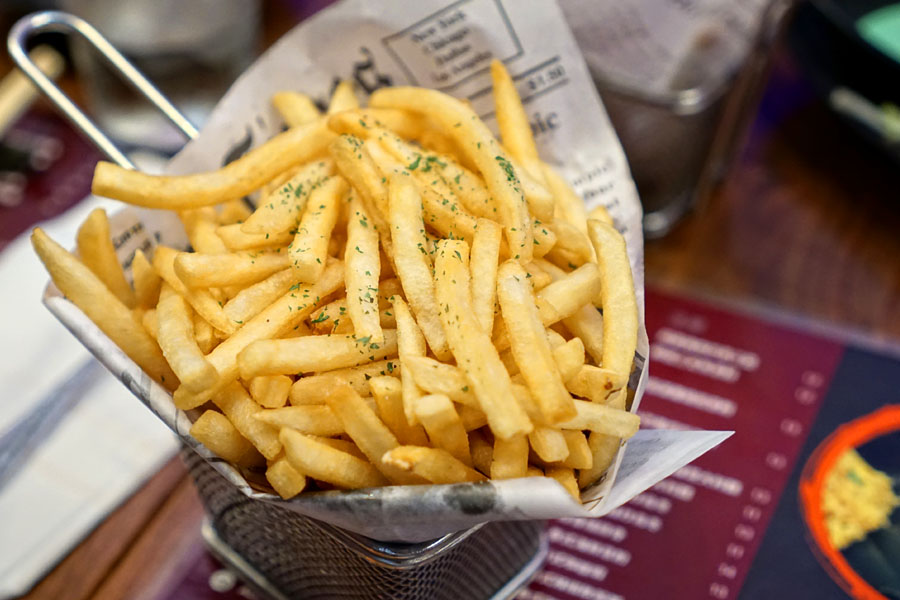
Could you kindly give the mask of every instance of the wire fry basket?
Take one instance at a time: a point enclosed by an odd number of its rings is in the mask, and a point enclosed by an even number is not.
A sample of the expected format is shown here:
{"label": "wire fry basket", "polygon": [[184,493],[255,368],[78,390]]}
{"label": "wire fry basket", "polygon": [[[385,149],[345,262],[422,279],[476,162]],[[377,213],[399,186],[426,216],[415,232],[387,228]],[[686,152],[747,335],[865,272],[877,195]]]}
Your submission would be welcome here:
{"label": "wire fry basket", "polygon": [[[187,448],[181,451],[209,517],[202,531],[210,550],[237,573],[261,597],[277,599],[298,598],[389,598],[404,599],[509,598],[537,572],[547,552],[548,544],[542,521],[492,522],[419,544],[379,542],[297,514],[276,504],[247,497],[226,480],[199,455]],[[191,140],[199,133],[174,105],[92,26],[76,16],[56,11],[45,11],[24,17],[10,30],[7,47],[15,63],[72,123],[112,161],[125,168],[135,168],[128,158],[30,59],[25,49],[32,36],[52,32],[79,35],[109,63],[110,67],[157,108]]]}

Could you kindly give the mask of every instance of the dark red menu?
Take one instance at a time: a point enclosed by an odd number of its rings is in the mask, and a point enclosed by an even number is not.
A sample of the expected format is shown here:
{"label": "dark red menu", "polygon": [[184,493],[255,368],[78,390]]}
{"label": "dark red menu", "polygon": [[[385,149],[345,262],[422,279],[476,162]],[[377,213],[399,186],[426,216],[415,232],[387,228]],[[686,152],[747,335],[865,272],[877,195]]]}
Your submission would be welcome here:
{"label": "dark red menu", "polygon": [[[797,494],[800,471],[817,445],[840,425],[900,399],[900,356],[885,349],[875,351],[836,337],[823,336],[786,319],[749,313],[656,290],[647,290],[647,326],[651,345],[650,378],[640,409],[643,427],[735,430],[734,437],[602,519],[561,519],[548,524],[550,550],[543,568],[516,597],[520,600],[587,599],[710,598],[714,599],[845,598],[844,592],[826,573],[807,540]],[[193,599],[238,597],[247,593],[225,569],[200,552],[193,568],[162,597]]]}

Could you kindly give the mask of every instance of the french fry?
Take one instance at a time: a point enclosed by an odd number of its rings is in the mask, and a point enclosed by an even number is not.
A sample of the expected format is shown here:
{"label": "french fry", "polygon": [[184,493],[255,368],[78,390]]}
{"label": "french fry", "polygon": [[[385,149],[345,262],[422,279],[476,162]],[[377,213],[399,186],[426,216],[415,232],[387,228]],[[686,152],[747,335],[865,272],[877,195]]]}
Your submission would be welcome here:
{"label": "french fry", "polygon": [[602,366],[612,371],[625,374],[630,374],[637,343],[638,315],[631,269],[624,240],[614,228],[598,220],[588,220],[589,234],[597,255],[598,265],[602,281],[601,295],[604,314]]}
{"label": "french fry", "polygon": [[212,397],[213,401],[231,422],[240,434],[252,443],[267,460],[274,460],[281,451],[282,445],[278,436],[278,430],[266,423],[255,418],[255,415],[265,410],[255,403],[240,382],[232,381]]}
{"label": "french fry", "polygon": [[219,225],[239,224],[248,218],[252,212],[251,208],[244,198],[228,201],[221,204],[218,219]]}
{"label": "french fry", "polygon": [[293,271],[288,268],[274,273],[263,280],[246,287],[229,300],[222,308],[225,316],[231,322],[239,325],[248,321],[275,301],[293,288],[299,290],[301,286],[297,282]]}
{"label": "french fry", "polygon": [[389,217],[394,250],[394,264],[410,307],[416,316],[418,325],[435,355],[445,361],[449,356],[448,342],[438,312],[437,302],[434,295],[434,283],[431,272],[431,261],[427,252],[421,200],[414,184],[407,177],[396,176],[390,180],[389,197]]}
{"label": "french fry", "polygon": [[360,338],[366,338],[377,348],[384,340],[384,334],[380,324],[378,305],[378,285],[380,274],[380,260],[378,251],[379,237],[374,224],[359,198],[354,198],[350,205],[351,214],[347,227],[347,245],[349,249],[345,254],[345,283],[347,291],[347,313],[354,326],[354,333]]}
{"label": "french fry", "polygon": [[[369,107],[335,113],[329,116],[328,121],[329,128],[337,134],[350,134],[359,137],[369,137],[372,130],[386,130],[405,138],[417,138],[423,130],[424,122],[421,117],[409,111],[393,109],[381,109]],[[376,133],[371,137],[377,137]]]}
{"label": "french fry", "polygon": [[362,459],[291,429],[285,428],[280,431],[279,437],[284,447],[286,457],[290,465],[299,472],[318,480],[327,482],[339,488],[351,489],[383,486],[388,483],[384,477],[373,465]]}
{"label": "french fry", "polygon": [[400,357],[404,366],[412,376],[418,386],[429,393],[446,395],[453,401],[467,406],[478,407],[479,403],[464,372],[452,365],[440,362],[425,356]]}
{"label": "french fry", "polygon": [[556,238],[556,243],[547,254],[548,258],[558,264],[579,266],[593,260],[594,252],[588,236],[575,226],[561,220],[546,224],[546,228],[553,232]]}
{"label": "french fry", "polygon": [[218,216],[214,208],[210,207],[184,210],[178,213],[187,234],[192,247],[195,252],[203,254],[218,254],[227,252],[227,247],[217,233],[218,225]]}
{"label": "french fry", "polygon": [[554,479],[561,484],[566,491],[580,504],[580,494],[579,487],[572,468],[560,466],[553,466],[546,468],[544,474],[548,477]]}
{"label": "french fry", "polygon": [[594,263],[586,263],[559,280],[555,281],[540,291],[536,296],[536,302],[544,325],[550,325],[572,315],[580,308],[586,304],[591,303],[592,299],[600,293],[601,283],[600,271]]}
{"label": "french fry", "polygon": [[572,378],[566,381],[567,389],[573,394],[587,398],[594,402],[605,403],[611,394],[623,388],[628,380],[624,375],[607,369],[588,365],[582,365]]}
{"label": "french fry", "polygon": [[614,220],[604,205],[597,205],[592,209],[588,215],[588,220],[597,220],[611,227],[614,227]]}
{"label": "french fry", "polygon": [[526,435],[516,435],[506,440],[495,437],[493,449],[490,479],[505,479],[525,477],[528,469],[528,451],[529,445]]}
{"label": "french fry", "polygon": [[562,320],[563,325],[573,334],[582,340],[586,351],[597,364],[602,364],[603,350],[603,341],[604,321],[603,317],[593,305],[586,304],[570,316]]}
{"label": "french fry", "polygon": [[97,162],[92,183],[92,193],[149,208],[179,210],[211,205],[238,199],[260,188],[264,183],[293,166],[304,163],[324,151],[334,136],[323,122],[314,122],[298,127],[294,127],[280,134],[217,171],[190,175],[171,176],[151,175],[128,169],[103,161]]}
{"label": "french fry", "polygon": [[472,244],[470,265],[472,286],[472,304],[475,315],[485,332],[489,334],[493,331],[493,322],[496,305],[497,271],[502,231],[496,223],[486,219],[479,219]]}
{"label": "french fry", "polygon": [[421,397],[418,401],[415,408],[417,417],[424,427],[433,446],[447,451],[456,458],[468,466],[472,467],[472,462],[465,428],[451,401],[446,395],[432,394]]}
{"label": "french fry", "polygon": [[140,306],[148,308],[156,306],[158,301],[160,288],[162,280],[156,272],[142,251],[139,248],[135,253],[132,263],[132,272],[134,283],[136,306]]}
{"label": "french fry", "polygon": [[76,238],[78,252],[81,262],[94,273],[121,302],[130,309],[136,306],[135,294],[127,280],[117,258],[111,239],[108,219],[105,210],[101,208],[96,208],[88,216],[79,228]]}
{"label": "french fry", "polygon": [[574,430],[588,430],[627,439],[634,435],[638,431],[640,420],[638,416],[623,410],[601,404],[578,400],[574,400],[577,413],[575,417],[558,424],[559,428]]}
{"label": "french fry", "polygon": [[182,252],[175,257],[174,266],[175,273],[189,288],[236,286],[250,285],[290,266],[288,252],[272,251],[261,251],[257,252],[240,252],[210,255],[197,253]]}
{"label": "french fry", "polygon": [[444,131],[461,146],[478,167],[495,201],[503,222],[510,252],[517,261],[530,262],[533,253],[532,224],[519,180],[509,159],[487,128],[470,107],[450,96],[434,90],[400,87],[379,89],[370,97],[370,104],[375,107],[397,108],[421,112],[436,120]]}
{"label": "french fry", "polygon": [[307,481],[305,476],[294,468],[283,455],[270,464],[266,471],[266,478],[274,490],[284,499],[289,499],[301,493],[306,486]]}
{"label": "french fry", "polygon": [[298,378],[292,386],[290,393],[290,401],[292,405],[317,404],[324,404],[326,396],[335,385],[342,384],[350,385],[358,394],[368,394],[369,380],[379,376],[398,376],[400,372],[400,363],[397,359],[376,361],[362,366],[334,370]]}
{"label": "french fry", "polygon": [[160,277],[187,301],[195,311],[219,331],[229,335],[237,330],[239,323],[228,318],[218,300],[213,297],[209,290],[199,288],[195,289],[188,288],[175,272],[174,265],[178,252],[171,248],[164,246],[159,246],[154,250],[153,266]]}
{"label": "french fry", "polygon": [[478,430],[468,432],[471,453],[473,465],[477,470],[485,475],[490,476],[490,469],[492,461],[493,447],[491,443],[487,440],[482,432]]}
{"label": "french fry", "polygon": [[590,467],[584,468],[579,471],[578,480],[579,487],[583,489],[592,485],[609,469],[621,445],[621,439],[615,435],[609,435],[598,432],[591,432],[588,438],[588,443],[592,458],[592,463]]}
{"label": "french fry", "polygon": [[327,258],[328,244],[339,213],[341,199],[347,190],[347,183],[340,177],[332,177],[310,195],[295,236],[289,248],[291,267],[298,281],[303,282],[314,282],[324,269]]}
{"label": "french fry", "polygon": [[576,414],[572,399],[564,384],[556,365],[549,343],[529,286],[526,282],[526,271],[515,261],[507,261],[500,266],[498,274],[498,297],[511,345],[511,351],[530,390],[539,407],[544,423],[553,424],[572,418]]}
{"label": "french fry", "polygon": [[440,313],[450,347],[459,366],[465,373],[495,435],[504,440],[530,432],[533,425],[513,397],[511,381],[486,333],[482,331],[471,309],[468,262],[468,247],[463,240],[442,240],[438,244],[435,260],[435,288],[438,305],[443,307]]}
{"label": "french fry", "polygon": [[561,462],[561,466],[577,469],[590,469],[593,464],[593,455],[586,436],[583,431],[566,430],[562,430],[568,449],[568,456]]}
{"label": "french fry", "polygon": [[311,193],[325,183],[333,171],[333,163],[329,160],[321,160],[301,167],[290,179],[261,198],[256,209],[241,226],[242,232],[250,234],[276,234],[296,228]]}
{"label": "french fry", "polygon": [[397,438],[400,444],[407,445],[428,445],[428,439],[423,428],[418,425],[409,425],[405,415],[402,397],[402,382],[395,377],[385,376],[375,376],[368,381],[371,392],[378,408],[378,412],[382,420]]}
{"label": "french fry", "polygon": [[212,387],[218,379],[218,374],[213,366],[208,362],[198,346],[194,337],[192,316],[184,299],[167,284],[162,284],[156,313],[158,322],[157,341],[168,363],[186,389],[196,392]]}
{"label": "french fry", "polygon": [[334,89],[327,111],[328,116],[340,112],[359,108],[359,103],[354,92],[352,82],[348,80],[343,80]]}
{"label": "french fry", "polygon": [[134,317],[128,307],[119,300],[96,275],[75,257],[50,238],[41,228],[35,228],[31,237],[33,247],[59,290],[89,318],[120,348],[151,377],[167,387],[175,386],[177,380],[154,339]]}
{"label": "french fry", "polygon": [[287,339],[262,339],[251,342],[239,354],[237,358],[241,377],[246,380],[262,375],[292,374],[346,368],[380,360],[397,354],[397,330],[385,330],[383,343],[375,343],[368,337],[358,337],[354,335],[337,335],[309,336]]}
{"label": "french fry", "polygon": [[478,408],[461,404],[456,406],[456,408],[464,428],[467,432],[483,428],[487,425],[487,418],[483,411]]}
{"label": "french fry", "polygon": [[218,387],[196,394],[182,388],[177,389],[173,395],[175,406],[184,410],[197,407],[209,400],[213,394],[239,376],[239,371],[237,357],[240,352],[254,341],[272,338],[285,333],[308,316],[315,308],[343,283],[343,266],[338,260],[328,265],[321,279],[311,286],[288,292],[245,324],[230,337],[217,346],[207,357],[220,375]]}
{"label": "french fry", "polygon": [[233,223],[226,225],[221,225],[216,229],[216,233],[223,243],[228,251],[273,249],[288,245],[293,240],[294,234],[291,230],[275,233],[245,233],[241,228],[243,223]]}
{"label": "french fry", "polygon": [[584,365],[585,357],[585,349],[582,340],[576,337],[566,342],[552,350],[554,360],[561,377],[562,381],[566,382],[566,386],[570,393],[574,393],[567,382],[576,376]]}
{"label": "french fry", "polygon": [[556,221],[562,220],[578,229],[587,237],[587,213],[583,201],[574,191],[564,178],[548,165],[544,164],[542,170],[545,181],[554,198],[555,208],[554,217]]}
{"label": "french fry", "polygon": [[446,484],[484,481],[485,477],[473,469],[462,463],[445,450],[439,449],[415,446],[399,446],[384,454],[382,462],[402,470],[410,472],[432,483],[439,484]]}
{"label": "french fry", "polygon": [[249,381],[248,389],[252,398],[262,407],[270,409],[281,408],[286,404],[293,381],[287,376],[278,375],[276,376],[256,377]]}
{"label": "french fry", "polygon": [[329,437],[344,433],[345,429],[333,411],[327,405],[306,405],[304,406],[292,406],[262,410],[255,413],[254,418],[270,426],[277,431],[283,428],[292,428],[305,434]]}
{"label": "french fry", "polygon": [[381,460],[384,454],[399,446],[396,438],[360,395],[347,386],[340,386],[333,389],[331,394],[326,397],[326,402],[342,424],[347,434],[356,444],[374,466],[389,480],[394,483],[406,484],[423,483],[422,479]]}
{"label": "french fry", "polygon": [[217,455],[225,460],[243,467],[251,467],[258,466],[264,463],[264,458],[248,440],[242,436],[226,416],[214,410],[206,410],[192,425],[189,432],[191,436]]}
{"label": "french fry", "polygon": [[308,124],[317,120],[322,115],[309,96],[298,92],[288,91],[282,91],[274,94],[272,98],[272,104],[276,110],[285,122],[288,127],[295,127]]}
{"label": "french fry", "polygon": [[561,430],[546,426],[536,426],[534,430],[528,436],[528,440],[531,447],[538,456],[545,462],[558,462],[563,461],[567,458],[569,453],[568,446],[566,439]]}
{"label": "french fry", "polygon": [[[397,322],[398,346],[398,354],[402,365],[410,359],[426,356],[426,341],[408,306],[398,294],[392,298],[392,304]],[[415,412],[415,405],[422,392],[410,372],[404,370],[401,374],[401,393],[404,412],[407,422],[411,426],[417,425],[418,421]]]}
{"label": "french fry", "polygon": [[156,309],[148,309],[143,312],[140,318],[141,323],[145,329],[155,341],[158,337],[158,321],[156,313]]}

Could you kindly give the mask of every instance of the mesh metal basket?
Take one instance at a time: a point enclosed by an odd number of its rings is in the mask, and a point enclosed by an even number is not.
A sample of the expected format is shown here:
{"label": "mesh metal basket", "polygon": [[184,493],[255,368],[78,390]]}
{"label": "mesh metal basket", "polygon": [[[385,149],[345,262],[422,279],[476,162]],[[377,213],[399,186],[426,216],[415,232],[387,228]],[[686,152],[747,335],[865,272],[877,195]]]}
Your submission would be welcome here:
{"label": "mesh metal basket", "polygon": [[345,598],[442,599],[507,597],[527,582],[541,564],[547,545],[543,522],[495,522],[420,544],[385,543],[362,537],[300,515],[280,506],[246,497],[195,453],[185,449],[183,455],[211,521],[205,535],[213,551],[261,595],[276,598]]}
{"label": "mesh metal basket", "polygon": [[[421,544],[394,544],[375,541],[299,515],[279,505],[248,498],[193,452],[187,449],[182,452],[210,519],[203,532],[212,550],[262,596],[273,598],[420,598],[439,599],[507,597],[526,582],[539,566],[548,547],[541,522],[516,522],[490,523]],[[133,164],[83,112],[31,61],[24,49],[34,34],[49,32],[74,33],[86,41],[125,79],[171,120],[189,138],[195,138],[198,130],[94,28],[78,17],[57,11],[47,11],[22,18],[9,33],[9,53],[21,69],[42,91],[109,159],[124,167],[133,169]]]}

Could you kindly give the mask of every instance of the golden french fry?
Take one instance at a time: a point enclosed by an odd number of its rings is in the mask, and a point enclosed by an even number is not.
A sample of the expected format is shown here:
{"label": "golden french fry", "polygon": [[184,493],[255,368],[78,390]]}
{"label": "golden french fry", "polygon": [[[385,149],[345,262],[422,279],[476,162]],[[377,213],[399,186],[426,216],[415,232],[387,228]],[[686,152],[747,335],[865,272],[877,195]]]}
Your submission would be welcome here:
{"label": "golden french fry", "polygon": [[223,243],[228,251],[273,249],[288,245],[293,240],[294,234],[291,230],[275,233],[244,233],[241,228],[244,223],[233,223],[226,225],[221,225],[216,229],[216,233]]}
{"label": "golden french fry", "polygon": [[270,464],[266,471],[266,478],[272,486],[275,491],[284,499],[289,499],[299,494],[306,486],[306,477],[300,472],[293,468],[286,458],[282,456]]}
{"label": "golden french fry", "polygon": [[536,426],[534,430],[528,436],[529,444],[536,454],[545,462],[558,462],[563,461],[567,458],[569,453],[568,446],[566,439],[561,430],[546,426]]}
{"label": "golden french fry", "polygon": [[90,319],[118,346],[150,376],[167,387],[175,386],[177,378],[166,361],[156,342],[133,315],[127,306],[120,301],[94,273],[74,256],[48,237],[42,229],[34,228],[31,238],[34,249],[45,266],[57,288]]}
{"label": "golden french fry", "polygon": [[459,145],[478,167],[496,203],[504,225],[510,253],[517,260],[527,262],[531,260],[533,251],[532,234],[532,224],[519,179],[508,157],[485,125],[468,105],[439,91],[414,88],[396,87],[378,90],[370,97],[370,104],[375,107],[397,108],[421,112],[436,120],[444,131]]}
{"label": "golden french fry", "polygon": [[385,330],[383,343],[375,343],[368,337],[358,337],[354,335],[338,335],[308,336],[286,339],[261,339],[254,341],[241,350],[237,358],[241,376],[245,380],[261,375],[293,374],[337,369],[360,365],[397,355],[397,330]]}
{"label": "golden french fry", "polygon": [[439,484],[447,484],[484,481],[485,477],[473,469],[462,463],[445,450],[432,448],[405,445],[397,447],[386,453],[382,458],[382,462],[402,470],[410,472],[432,483]]}
{"label": "golden french fry", "polygon": [[119,262],[111,239],[108,219],[105,210],[101,208],[95,208],[88,216],[79,228],[76,238],[79,257],[82,263],[94,273],[121,302],[130,309],[136,306],[135,294],[125,277],[123,270]]}
{"label": "golden french fry", "polygon": [[405,415],[402,397],[402,382],[395,377],[387,376],[377,376],[371,378],[368,382],[373,397],[376,403],[380,417],[397,438],[400,444],[407,445],[428,445],[428,439],[423,428],[418,425],[409,425]]}
{"label": "golden french fry", "polygon": [[194,251],[203,254],[217,254],[227,252],[227,247],[217,233],[218,223],[218,215],[213,207],[202,207],[201,208],[185,210],[178,213]]}
{"label": "golden french fry", "polygon": [[291,266],[299,282],[314,282],[324,269],[328,254],[328,246],[340,209],[340,202],[348,187],[343,178],[337,176],[331,178],[313,192],[310,196],[295,235],[289,247]]}
{"label": "golden french fry", "polygon": [[549,223],[545,226],[556,235],[556,243],[546,255],[550,260],[573,268],[593,260],[594,252],[588,236],[575,226],[562,220]]}
{"label": "golden french fry", "polygon": [[588,220],[589,234],[597,255],[598,265],[602,280],[601,295],[604,314],[602,366],[615,372],[626,374],[630,374],[637,344],[638,314],[631,270],[624,239],[614,228],[600,221]]}
{"label": "golden french fry", "polygon": [[198,392],[213,386],[218,379],[218,374],[213,366],[208,362],[198,346],[194,337],[192,316],[184,299],[167,284],[162,284],[156,313],[158,326],[157,341],[168,363],[186,389]]}
{"label": "golden french fry", "polygon": [[446,395],[432,394],[421,397],[418,401],[415,408],[417,417],[424,427],[433,446],[447,451],[456,458],[468,466],[473,466],[466,431],[460,418],[454,407],[453,403]]}
{"label": "golden french fry", "polygon": [[[391,299],[397,323],[398,345],[398,355],[402,364],[413,358],[426,356],[426,341],[408,306],[398,294]],[[418,423],[415,413],[415,404],[422,393],[411,374],[405,370],[401,375],[401,391],[404,413],[408,424],[412,426]]]}
{"label": "golden french fry", "polygon": [[510,340],[512,353],[523,377],[537,403],[544,422],[553,424],[572,418],[576,414],[572,398],[566,389],[557,367],[529,285],[526,281],[526,271],[515,261],[507,261],[500,266],[498,274],[498,298]]}
{"label": "golden french fry", "polygon": [[232,381],[212,397],[213,401],[219,408],[242,436],[249,440],[264,457],[269,460],[274,460],[281,451],[282,447],[278,437],[278,430],[263,421],[256,419],[255,415],[265,410],[254,402],[243,386],[238,382]]}
{"label": "golden french fry", "polygon": [[578,478],[579,487],[583,489],[592,485],[605,473],[612,464],[621,445],[621,440],[618,436],[595,432],[591,432],[588,438],[588,443],[592,458],[591,466],[580,470]]}
{"label": "golden french fry", "polygon": [[496,437],[494,443],[490,479],[507,479],[527,476],[529,448],[528,440],[525,435],[516,435],[506,440]]}
{"label": "golden french fry", "polygon": [[626,376],[608,369],[587,365],[582,365],[572,378],[566,381],[567,388],[573,394],[589,399],[594,402],[606,403],[611,394],[623,388],[627,381]]}
{"label": "golden french fry", "polygon": [[222,309],[226,318],[233,323],[240,325],[248,321],[256,315],[292,289],[299,290],[300,286],[296,279],[292,270],[288,268],[277,272],[264,279],[241,290],[226,303]]}
{"label": "golden french fry", "polygon": [[378,232],[382,246],[389,255],[393,255],[389,226],[387,221],[388,205],[386,181],[376,166],[362,140],[353,136],[341,135],[330,145],[329,150],[335,162],[337,169],[355,191],[354,197],[358,197],[362,202],[366,213]]}
{"label": "golden french fry", "polygon": [[284,121],[288,127],[295,127],[308,124],[319,119],[322,114],[308,95],[292,91],[282,91],[274,94],[272,98],[272,104]]}
{"label": "golden french fry", "polygon": [[510,379],[487,333],[483,332],[471,309],[467,244],[460,240],[442,240],[438,243],[435,261],[435,284],[436,296],[449,344],[457,363],[466,375],[495,435],[503,440],[532,431],[532,425],[525,413],[514,399]]}
{"label": "golden french fry", "polygon": [[256,413],[254,418],[269,425],[276,430],[284,428],[292,428],[305,434],[329,437],[341,434],[346,431],[340,421],[329,407],[324,405],[306,405],[304,406],[292,406],[263,410]]}
{"label": "golden french fry", "polygon": [[359,108],[359,102],[355,95],[352,82],[348,80],[343,80],[334,89],[327,111],[327,115],[332,115],[340,112]]}
{"label": "golden french fry", "polygon": [[241,226],[242,231],[249,234],[275,234],[294,229],[298,226],[300,218],[312,192],[324,184],[333,171],[333,163],[329,160],[322,160],[302,166],[288,181],[261,197],[256,209]]}
{"label": "golden french fry", "polygon": [[502,231],[497,224],[487,219],[478,219],[472,244],[470,265],[472,286],[472,304],[475,315],[485,332],[490,334],[493,329],[494,314],[496,306],[497,272]]}
{"label": "golden french fry", "polygon": [[586,351],[597,364],[602,364],[604,322],[603,317],[593,305],[586,304],[570,316],[562,320],[563,325],[573,334],[582,340]]}
{"label": "golden french fry", "polygon": [[414,184],[408,177],[396,176],[390,180],[389,195],[389,217],[394,250],[394,265],[410,306],[416,316],[418,325],[435,355],[445,360],[449,357],[447,338],[440,320],[437,303],[434,294],[434,283],[431,272],[431,261],[426,249],[426,242],[422,212],[422,202]]}
{"label": "golden french fry", "polygon": [[388,483],[382,474],[372,465],[366,461],[292,429],[285,428],[280,431],[279,437],[284,447],[286,457],[291,466],[310,477],[327,482],[340,488],[352,489],[383,486]]}
{"label": "golden french fry", "polygon": [[260,188],[264,183],[293,166],[304,163],[322,152],[334,138],[324,122],[314,122],[303,126],[291,128],[218,170],[200,174],[173,176],[151,175],[128,169],[103,161],[97,162],[91,189],[94,194],[150,208],[178,210],[216,204],[238,199]]}
{"label": "golden french fry", "polygon": [[[320,280],[311,286],[288,292],[245,324],[230,337],[219,345],[206,357],[219,373],[220,377],[218,386],[223,386],[238,378],[239,372],[237,357],[240,352],[254,341],[272,338],[290,331],[292,327],[300,323],[318,306],[343,283],[343,266],[338,260],[328,265]],[[202,405],[219,389],[211,389],[199,394],[192,393],[183,388],[178,388],[173,395],[174,404],[183,411]]]}
{"label": "golden french fry", "polygon": [[424,483],[421,478],[383,462],[381,458],[384,454],[399,446],[397,439],[358,393],[348,386],[337,386],[326,398],[326,402],[340,421],[348,435],[378,470],[393,483],[405,484]]}
{"label": "golden french fry", "polygon": [[545,475],[559,482],[567,492],[572,495],[575,500],[580,502],[580,494],[579,487],[572,468],[561,466],[552,466],[545,469]]}
{"label": "golden french fry", "polygon": [[189,434],[221,458],[237,465],[247,467],[259,466],[264,463],[264,458],[248,440],[242,436],[227,417],[214,410],[207,410],[192,424]]}
{"label": "golden french fry", "polygon": [[590,469],[593,464],[593,457],[592,452],[585,435],[582,431],[564,430],[562,432],[567,444],[568,450],[568,454],[561,464],[563,466],[575,469]]}
{"label": "golden french fry", "polygon": [[397,359],[376,361],[362,366],[334,370],[298,378],[293,384],[290,394],[290,400],[292,405],[317,404],[324,404],[326,396],[334,386],[341,384],[350,385],[358,394],[368,394],[369,380],[379,376],[390,376],[397,377],[400,373],[400,364]]}
{"label": "golden french fry", "polygon": [[572,272],[548,285],[536,294],[536,302],[544,325],[550,325],[572,315],[580,308],[586,304],[591,303],[592,299],[600,293],[601,283],[600,272],[596,264],[587,263]]}
{"label": "golden french fry", "polygon": [[476,469],[485,475],[489,476],[493,452],[493,445],[487,440],[482,432],[478,430],[468,432],[470,449],[471,451],[472,461]]}
{"label": "golden french fry", "polygon": [[[140,317],[140,321],[144,328],[151,336],[155,341],[158,337],[158,322],[156,313],[156,309],[146,309]],[[133,309],[136,311],[139,309]],[[137,316],[136,312],[134,316]]]}
{"label": "golden french fry", "polygon": [[378,251],[379,237],[374,224],[359,199],[355,197],[351,202],[350,209],[351,213],[347,228],[347,250],[345,254],[345,282],[347,293],[347,314],[353,325],[355,334],[360,338],[365,338],[376,347],[384,341],[384,334],[380,324],[378,305],[378,284],[380,276],[380,260]]}
{"label": "golden french fry", "polygon": [[228,201],[220,204],[220,211],[218,217],[218,221],[220,225],[240,224],[248,218],[252,212],[251,208],[244,198]]}
{"label": "golden french fry", "polygon": [[561,220],[577,228],[586,236],[587,232],[587,213],[583,201],[574,191],[564,178],[548,165],[544,164],[542,169],[545,181],[554,198],[555,208],[555,221]]}
{"label": "golden french fry", "polygon": [[405,138],[417,138],[421,133],[424,126],[424,121],[421,117],[409,111],[393,109],[380,109],[371,107],[344,111],[330,115],[328,119],[329,128],[337,134],[350,134],[359,137],[378,137],[378,133],[373,133],[373,130],[386,130]]}
{"label": "golden french fry", "polygon": [[209,290],[188,288],[180,278],[175,274],[174,263],[178,253],[175,249],[163,246],[159,246],[154,250],[153,263],[154,268],[161,278],[177,292],[191,305],[193,309],[215,328],[229,335],[235,331],[240,324],[227,317],[220,304],[212,295]]}
{"label": "golden french fry", "polygon": [[597,205],[588,213],[587,220],[597,220],[611,227],[614,227],[614,220],[604,205]]}
{"label": "golden french fry", "polygon": [[640,419],[637,415],[624,410],[586,401],[575,400],[577,415],[573,418],[558,424],[559,428],[574,430],[588,430],[627,439],[634,435],[639,429]]}
{"label": "golden french fry", "polygon": [[487,417],[481,409],[470,406],[459,404],[456,408],[464,428],[467,432],[483,428],[487,425]]}
{"label": "golden french fry", "polygon": [[252,398],[262,407],[270,409],[281,408],[286,404],[293,382],[289,377],[281,375],[268,376],[252,378],[249,382],[248,389]]}
{"label": "golden french fry", "polygon": [[134,285],[136,305],[147,308],[156,306],[158,301],[160,288],[162,280],[156,272],[142,251],[139,248],[135,253],[132,263],[132,273],[134,281]]}
{"label": "golden french fry", "polygon": [[480,407],[479,403],[464,372],[457,367],[423,356],[400,357],[404,367],[412,376],[418,386],[429,393],[446,395],[455,402],[472,407]]}
{"label": "golden french fry", "polygon": [[585,357],[585,349],[582,340],[576,337],[566,342],[552,350],[554,360],[562,380],[566,382],[566,386],[569,392],[573,393],[572,388],[568,386],[568,381],[577,375],[584,365]]}
{"label": "golden french fry", "polygon": [[242,252],[209,255],[205,254],[182,252],[177,255],[174,262],[175,273],[189,288],[236,286],[250,285],[290,266],[288,252],[274,251]]}

